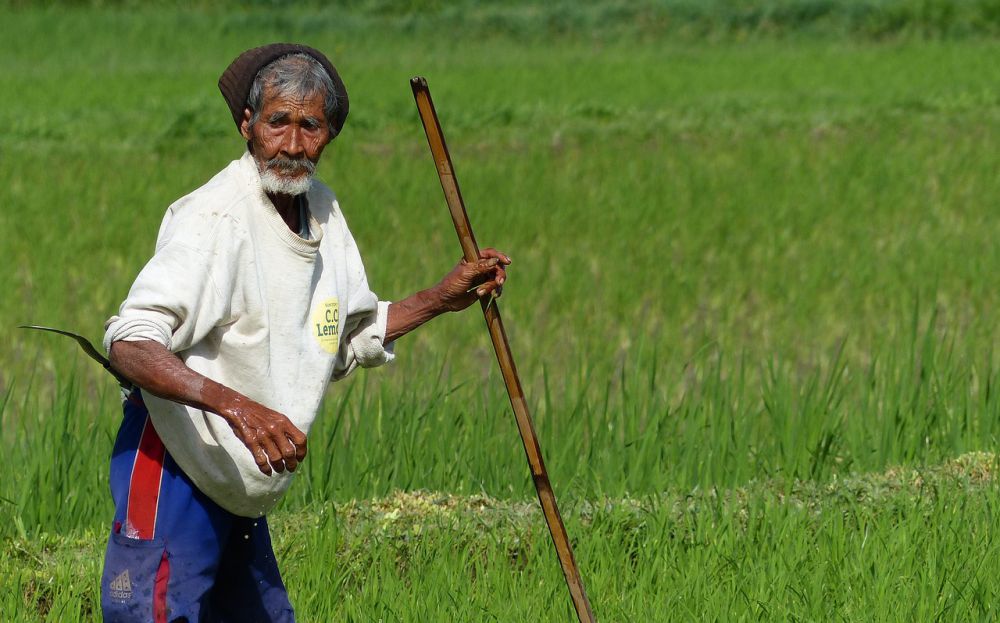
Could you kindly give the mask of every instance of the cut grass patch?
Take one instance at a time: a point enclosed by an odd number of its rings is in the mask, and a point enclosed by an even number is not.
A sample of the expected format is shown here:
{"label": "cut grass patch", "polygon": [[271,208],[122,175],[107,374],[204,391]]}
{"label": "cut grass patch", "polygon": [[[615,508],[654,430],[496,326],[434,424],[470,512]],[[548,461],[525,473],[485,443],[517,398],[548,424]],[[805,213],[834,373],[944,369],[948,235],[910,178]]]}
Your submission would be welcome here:
{"label": "cut grass patch", "polygon": [[[988,578],[1000,570],[993,511],[1000,502],[995,454],[979,452],[926,468],[899,467],[872,474],[854,474],[825,483],[760,481],[735,488],[583,502],[566,507],[564,514],[596,612],[604,620],[677,620],[740,617],[870,620],[925,620],[943,612],[947,621],[996,614],[996,588]],[[414,490],[372,500],[320,505],[275,513],[269,519],[285,578],[301,620],[376,620],[380,615],[401,620],[468,620],[491,615],[498,620],[567,620],[568,597],[537,504]],[[99,608],[98,584],[105,534],[84,533],[6,539],[0,558],[0,605],[11,620],[89,620]],[[954,547],[971,558],[946,560],[938,557]]]}

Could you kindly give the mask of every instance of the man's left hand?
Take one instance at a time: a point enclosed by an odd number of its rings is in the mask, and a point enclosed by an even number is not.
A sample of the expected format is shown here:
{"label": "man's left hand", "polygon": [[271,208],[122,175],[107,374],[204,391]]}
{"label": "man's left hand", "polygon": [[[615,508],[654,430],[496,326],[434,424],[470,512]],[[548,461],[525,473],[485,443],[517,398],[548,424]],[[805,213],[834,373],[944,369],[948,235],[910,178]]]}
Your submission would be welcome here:
{"label": "man's left hand", "polygon": [[434,289],[440,300],[441,308],[446,311],[460,311],[470,306],[479,298],[488,296],[499,297],[502,292],[502,287],[507,277],[506,267],[512,263],[509,256],[492,248],[487,248],[480,251],[481,259],[471,263],[463,259],[450,271]]}
{"label": "man's left hand", "polygon": [[416,293],[402,300],[389,305],[384,344],[391,343],[443,312],[464,310],[481,297],[499,297],[507,277],[506,267],[511,263],[510,257],[492,248],[481,250],[481,259],[475,262],[460,261],[436,286]]}

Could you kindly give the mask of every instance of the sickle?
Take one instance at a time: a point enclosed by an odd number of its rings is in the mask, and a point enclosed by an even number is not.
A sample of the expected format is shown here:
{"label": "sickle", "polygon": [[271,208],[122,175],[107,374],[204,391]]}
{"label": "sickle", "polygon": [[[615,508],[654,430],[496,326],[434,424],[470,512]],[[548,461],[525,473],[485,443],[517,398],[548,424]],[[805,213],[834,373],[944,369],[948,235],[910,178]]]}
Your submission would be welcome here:
{"label": "sickle", "polygon": [[99,352],[87,339],[80,335],[64,330],[48,327],[36,325],[21,325],[17,328],[27,329],[31,329],[50,332],[70,337],[76,341],[87,356],[101,364],[109,373],[113,375],[121,387],[129,391],[133,388],[132,383],[118,372],[111,367],[110,361]]}

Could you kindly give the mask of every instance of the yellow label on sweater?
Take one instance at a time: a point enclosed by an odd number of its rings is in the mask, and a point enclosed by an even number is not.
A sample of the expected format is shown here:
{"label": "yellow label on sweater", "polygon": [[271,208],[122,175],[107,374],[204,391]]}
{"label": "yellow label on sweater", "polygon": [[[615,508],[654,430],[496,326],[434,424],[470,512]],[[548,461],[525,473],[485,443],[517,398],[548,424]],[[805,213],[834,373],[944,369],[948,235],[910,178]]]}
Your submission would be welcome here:
{"label": "yellow label on sweater", "polygon": [[316,308],[312,316],[311,330],[314,337],[325,351],[336,354],[338,345],[340,313],[338,299],[334,297],[321,302]]}

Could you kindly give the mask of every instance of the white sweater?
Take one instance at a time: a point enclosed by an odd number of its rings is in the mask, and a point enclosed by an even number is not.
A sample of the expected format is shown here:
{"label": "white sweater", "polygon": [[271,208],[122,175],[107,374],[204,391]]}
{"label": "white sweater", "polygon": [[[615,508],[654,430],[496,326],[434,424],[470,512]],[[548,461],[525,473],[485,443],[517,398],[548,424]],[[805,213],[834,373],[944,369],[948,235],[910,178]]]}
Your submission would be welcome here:
{"label": "white sweater", "polygon": [[[118,340],[155,340],[174,352],[192,369],[287,416],[302,432],[309,433],[329,382],[344,377],[358,367],[373,367],[392,360],[392,351],[383,347],[388,305],[370,292],[362,260],[332,191],[316,181],[308,193],[310,241],[291,232],[261,188],[257,166],[248,152],[203,186],[170,206],[161,225],[154,256],[139,274],[118,314],[106,321],[105,349]],[[222,417],[147,394],[143,395],[154,425],[169,452],[198,488],[222,507],[238,515],[253,517],[267,513],[291,483],[292,473],[264,475]]]}

